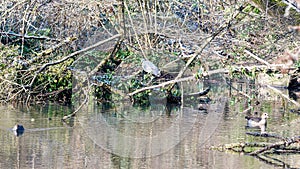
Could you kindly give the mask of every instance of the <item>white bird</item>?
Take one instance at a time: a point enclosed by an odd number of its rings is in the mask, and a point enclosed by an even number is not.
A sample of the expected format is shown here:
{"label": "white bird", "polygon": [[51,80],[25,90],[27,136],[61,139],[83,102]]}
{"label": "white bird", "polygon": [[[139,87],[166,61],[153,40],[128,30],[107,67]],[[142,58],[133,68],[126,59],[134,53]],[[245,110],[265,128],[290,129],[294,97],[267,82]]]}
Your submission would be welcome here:
{"label": "white bird", "polygon": [[154,65],[151,61],[143,59],[141,60],[142,62],[142,67],[145,72],[150,73],[156,76],[156,77],[160,77],[161,75],[161,73],[158,67]]}
{"label": "white bird", "polygon": [[267,121],[268,115],[267,113],[264,113],[260,116],[262,117],[250,117],[246,116],[245,118],[247,119],[247,127],[260,127],[265,126],[267,125]]}

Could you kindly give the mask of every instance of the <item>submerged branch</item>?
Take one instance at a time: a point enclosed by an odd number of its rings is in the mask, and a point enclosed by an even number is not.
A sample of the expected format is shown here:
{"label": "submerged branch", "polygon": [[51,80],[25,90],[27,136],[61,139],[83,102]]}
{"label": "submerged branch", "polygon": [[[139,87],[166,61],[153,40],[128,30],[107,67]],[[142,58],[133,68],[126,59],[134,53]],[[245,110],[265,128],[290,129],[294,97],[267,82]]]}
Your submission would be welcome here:
{"label": "submerged branch", "polygon": [[265,133],[251,132],[246,132],[247,135],[250,135],[258,137],[266,137],[273,138],[282,139],[286,139],[283,137],[275,134]]}
{"label": "submerged branch", "polygon": [[252,98],[247,94],[239,90],[233,86],[225,79],[224,79],[227,85],[228,85],[233,89],[235,90],[240,94],[244,96],[250,100],[252,100]]}
{"label": "submerged branch", "polygon": [[265,147],[271,145],[271,143],[260,142],[256,143],[242,142],[238,143],[234,143],[226,144],[218,146],[213,146],[209,148],[212,149],[213,149],[221,151],[230,150],[237,152],[243,152],[246,147]]}
{"label": "submerged branch", "polygon": [[83,89],[81,89],[83,92],[85,97],[83,102],[81,103],[77,109],[70,114],[69,115],[65,115],[62,119],[64,121],[70,118],[75,116],[84,105],[86,105],[87,102],[88,104],[88,100],[89,96],[88,95],[90,88],[89,86],[87,90]]}
{"label": "submerged branch", "polygon": [[273,157],[268,156],[264,154],[265,155],[258,155],[254,157],[256,157],[260,160],[264,161],[266,163],[274,166],[275,167],[290,168],[291,168],[290,166],[283,161],[275,158]]}

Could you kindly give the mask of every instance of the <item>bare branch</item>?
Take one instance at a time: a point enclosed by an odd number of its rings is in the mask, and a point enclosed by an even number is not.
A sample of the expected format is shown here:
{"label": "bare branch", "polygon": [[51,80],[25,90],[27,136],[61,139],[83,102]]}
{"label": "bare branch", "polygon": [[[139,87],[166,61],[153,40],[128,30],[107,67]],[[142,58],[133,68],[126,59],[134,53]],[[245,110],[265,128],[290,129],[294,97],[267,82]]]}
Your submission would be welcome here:
{"label": "bare branch", "polygon": [[247,50],[244,50],[245,53],[249,54],[249,55],[257,60],[262,63],[268,66],[270,66],[270,64],[266,61],[254,55],[254,54]]}
{"label": "bare branch", "polygon": [[115,39],[122,36],[120,35],[122,34],[119,34],[115,35],[109,38],[99,42],[93,45],[78,51],[74,52],[71,54],[61,59],[54,62],[44,64],[36,73],[35,71],[35,75],[32,80],[29,86],[33,86],[32,85],[34,82],[38,74],[42,72],[43,70],[49,66],[53,66],[54,65],[59,64],[75,56],[90,50],[95,48],[105,43]]}
{"label": "bare branch", "polygon": [[56,41],[63,41],[59,39],[50,38],[46,36],[35,36],[25,35],[19,34],[12,32],[0,32],[1,35],[4,36],[2,35],[9,36],[13,36],[22,38],[27,39],[32,39],[41,40]]}
{"label": "bare branch", "polygon": [[298,107],[300,107],[300,104],[297,102],[291,99],[286,95],[284,94],[279,90],[269,85],[266,86],[271,89],[282,96],[283,97],[287,99],[287,100],[291,102]]}
{"label": "bare branch", "polygon": [[258,150],[254,151],[248,154],[251,155],[256,155],[266,152],[266,151],[271,149],[274,148],[278,148],[282,146],[286,147],[293,143],[299,142],[300,141],[300,137],[294,137],[290,138],[286,138],[285,141],[276,142],[276,143],[270,145]]}
{"label": "bare branch", "polygon": [[[166,86],[167,85],[176,83],[181,82],[193,80],[195,79],[195,76],[190,76],[186,77],[178,79],[171,80],[160,84],[147,87],[142,88],[137,90],[133,92],[128,94],[129,96],[133,96],[133,95],[143,91],[152,89]],[[207,72],[207,75],[210,75],[218,73],[228,73],[228,70],[224,69],[217,69],[219,70],[215,70]]]}

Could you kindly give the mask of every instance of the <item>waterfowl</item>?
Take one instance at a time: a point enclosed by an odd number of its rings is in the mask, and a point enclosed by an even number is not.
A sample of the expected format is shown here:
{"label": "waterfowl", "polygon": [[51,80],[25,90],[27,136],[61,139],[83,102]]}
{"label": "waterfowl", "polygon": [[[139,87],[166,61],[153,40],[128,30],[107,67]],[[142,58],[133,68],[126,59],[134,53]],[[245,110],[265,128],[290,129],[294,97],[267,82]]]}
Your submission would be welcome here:
{"label": "waterfowl", "polygon": [[16,124],[12,129],[14,131],[21,131],[25,130],[23,126],[23,125]]}
{"label": "waterfowl", "polygon": [[161,75],[161,73],[158,67],[154,65],[151,61],[143,59],[141,60],[142,62],[142,67],[145,72],[150,73],[156,76],[156,77],[160,77]]}
{"label": "waterfowl", "polygon": [[12,129],[15,135],[18,136],[22,135],[24,133],[25,127],[24,129],[23,125],[16,124]]}
{"label": "waterfowl", "polygon": [[268,114],[266,113],[264,113],[260,116],[262,117],[251,117],[247,116],[245,117],[247,120],[247,127],[266,127],[267,123]]}

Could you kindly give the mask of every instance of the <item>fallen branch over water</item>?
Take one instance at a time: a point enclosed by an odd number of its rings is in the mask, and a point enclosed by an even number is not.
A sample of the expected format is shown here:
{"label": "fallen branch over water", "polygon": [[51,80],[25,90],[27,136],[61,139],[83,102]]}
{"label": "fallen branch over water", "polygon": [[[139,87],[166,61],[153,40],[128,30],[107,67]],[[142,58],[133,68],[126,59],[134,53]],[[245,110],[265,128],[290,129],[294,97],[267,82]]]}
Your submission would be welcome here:
{"label": "fallen branch over water", "polygon": [[[273,149],[274,149],[278,152],[282,150],[286,150],[284,149],[286,148],[291,145],[291,144],[300,142],[300,136],[296,137],[288,138],[285,138],[285,140],[274,143],[270,145],[264,147],[258,150],[254,151],[248,154],[250,155],[254,155],[254,156],[265,153]],[[300,149],[299,147],[297,151],[300,151]],[[271,153],[270,151],[269,153]]]}
{"label": "fallen branch over water", "polygon": [[[147,87],[146,87],[136,90],[135,91],[128,94],[129,96],[133,96],[135,94],[142,92],[146,90],[150,90],[151,89],[163,87],[167,85],[176,83],[181,82],[189,81],[197,79],[194,77],[196,76],[190,76],[182,78],[172,80],[158,84],[159,85],[154,85]],[[210,71],[206,74],[209,75],[210,75],[218,73],[228,73],[228,70],[226,69],[218,69],[216,70]]]}
{"label": "fallen branch over water", "polygon": [[300,145],[299,147],[300,140],[300,136],[292,137],[282,137],[277,135],[265,133],[261,134],[262,133],[253,133],[248,132],[246,134],[258,137],[265,137],[269,138],[282,139],[279,141],[274,143],[264,142],[246,142],[234,143],[226,144],[215,147],[214,146],[209,149],[213,149],[221,151],[227,151],[227,150],[253,156],[263,161],[268,164],[270,164],[276,167],[292,168],[290,166],[290,165],[280,159],[273,156],[268,156],[271,154],[288,154],[286,153],[293,154],[300,154]]}
{"label": "fallen branch over water", "polygon": [[[272,64],[268,65],[270,66],[263,65],[251,66],[239,66],[235,67],[218,69],[210,71],[209,71],[204,75],[208,75],[207,76],[219,73],[228,73],[231,71],[240,71],[243,69],[253,70],[253,69],[257,70],[261,69],[262,70],[277,70],[275,69],[284,65]],[[135,91],[128,94],[129,96],[133,96],[135,94],[148,90],[156,88],[164,87],[167,85],[174,84],[180,82],[190,81],[196,79],[195,76],[187,76],[189,77],[180,78],[176,79],[161,83],[157,85],[150,86],[135,90]],[[251,96],[244,95],[248,98]],[[292,67],[291,67],[290,69],[297,69]]]}
{"label": "fallen branch over water", "polygon": [[299,153],[300,151],[300,147],[298,146],[291,146],[291,145],[296,143],[300,143],[300,136],[290,137],[284,137],[273,134],[266,133],[260,134],[262,133],[252,133],[248,132],[245,134],[251,135],[257,137],[262,137],[280,139],[280,141],[274,143],[258,142],[249,143],[249,142],[234,143],[226,144],[215,147],[211,147],[211,149],[215,149],[221,151],[230,150],[236,152],[242,152],[247,154],[248,155],[255,156],[267,154],[278,153]]}

